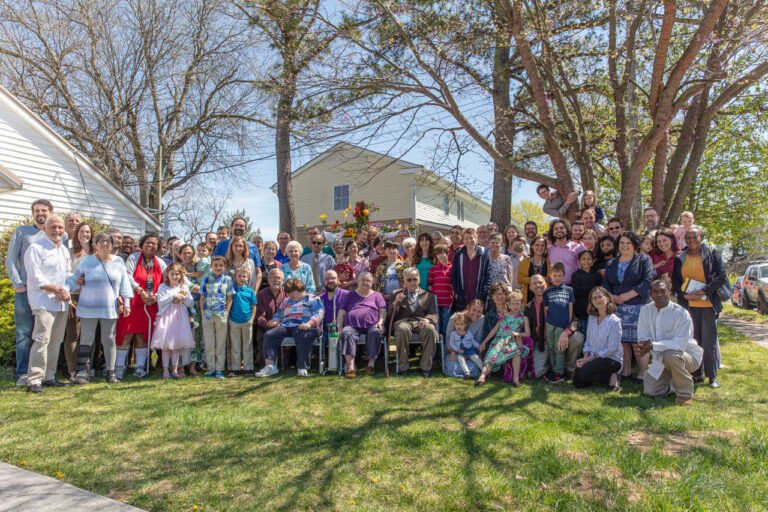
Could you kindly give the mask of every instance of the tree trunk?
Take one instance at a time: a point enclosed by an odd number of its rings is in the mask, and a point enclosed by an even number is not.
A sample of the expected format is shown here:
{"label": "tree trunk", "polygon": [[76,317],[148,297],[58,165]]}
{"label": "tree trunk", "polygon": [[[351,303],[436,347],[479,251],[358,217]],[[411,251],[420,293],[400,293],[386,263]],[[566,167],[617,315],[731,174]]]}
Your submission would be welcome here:
{"label": "tree trunk", "polygon": [[[510,104],[509,58],[510,52],[509,47],[500,46],[495,51],[493,80],[494,128],[495,147],[504,157],[508,158],[512,156],[514,149],[514,119],[511,113]],[[503,232],[510,223],[511,215],[512,176],[507,169],[495,162],[491,211],[491,221],[496,223]]]}
{"label": "tree trunk", "polygon": [[293,240],[296,236],[296,229],[294,199],[291,178],[291,122],[292,108],[296,90],[295,80],[289,79],[284,82],[284,86],[279,93],[278,99],[275,140],[276,144],[277,192],[279,203],[279,214],[280,230],[289,233]]}

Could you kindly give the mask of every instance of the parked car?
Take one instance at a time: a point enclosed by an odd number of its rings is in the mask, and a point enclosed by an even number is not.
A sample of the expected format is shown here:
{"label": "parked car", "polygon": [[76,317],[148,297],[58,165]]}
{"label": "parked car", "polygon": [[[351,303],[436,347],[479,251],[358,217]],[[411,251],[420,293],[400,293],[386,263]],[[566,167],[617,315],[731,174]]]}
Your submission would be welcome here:
{"label": "parked car", "polygon": [[732,287],[733,290],[733,294],[731,298],[731,303],[737,307],[741,305],[741,296],[743,292],[743,284],[744,276],[739,276],[735,281]]}
{"label": "parked car", "polygon": [[741,308],[750,309],[755,305],[760,313],[768,315],[768,261],[752,264],[747,268],[742,285],[742,290],[740,304]]}

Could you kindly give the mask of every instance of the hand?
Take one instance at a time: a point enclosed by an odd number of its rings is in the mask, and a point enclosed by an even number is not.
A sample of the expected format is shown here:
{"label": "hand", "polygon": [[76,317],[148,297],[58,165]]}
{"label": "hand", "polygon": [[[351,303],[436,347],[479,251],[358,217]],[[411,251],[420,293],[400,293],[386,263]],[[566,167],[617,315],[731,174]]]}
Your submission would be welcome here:
{"label": "hand", "polygon": [[269,320],[266,325],[267,325],[268,328],[272,328],[278,325],[278,322],[275,320]]}
{"label": "hand", "polygon": [[633,345],[633,351],[638,358],[643,357],[650,352],[652,348],[652,344],[650,340],[643,340]]}
{"label": "hand", "polygon": [[449,360],[453,361],[457,361],[458,359],[457,354],[455,351],[451,350],[449,350]]}
{"label": "hand", "polygon": [[576,361],[576,364],[578,368],[582,368],[590,359],[585,357],[583,358],[581,358]]}
{"label": "hand", "polygon": [[60,300],[63,302],[70,302],[71,298],[69,293],[66,289],[61,289],[60,292]]}
{"label": "hand", "polygon": [[464,350],[462,349],[460,349],[456,352],[459,354],[464,354]]}
{"label": "hand", "polygon": [[84,275],[81,275],[77,280],[77,284],[82,287],[83,286],[84,286],[86,281]]}
{"label": "hand", "polygon": [[199,293],[200,287],[199,285],[195,285],[192,289],[192,293]]}
{"label": "hand", "polygon": [[20,286],[22,287],[14,288],[14,289],[16,293],[23,293],[27,291],[26,286]]}
{"label": "hand", "polygon": [[563,331],[560,336],[557,342],[557,349],[561,351],[565,351],[568,347],[569,341],[569,336],[566,331]]}
{"label": "hand", "polygon": [[611,295],[612,299],[615,304],[621,304],[624,302],[621,295]]}
{"label": "hand", "polygon": [[702,290],[691,293],[683,295],[688,301],[703,300],[707,299],[706,298],[706,294],[707,293]]}
{"label": "hand", "polygon": [[305,331],[310,329],[312,327],[310,323],[303,323],[298,326],[298,329]]}
{"label": "hand", "polygon": [[126,317],[130,316],[131,310],[129,306],[124,306],[123,309],[123,316]]}
{"label": "hand", "polygon": [[145,304],[150,305],[152,305],[156,303],[157,301],[157,297],[154,295],[150,295],[152,296],[148,296],[146,302],[145,300]]}
{"label": "hand", "polygon": [[349,272],[345,271],[340,274],[339,276],[339,280],[342,281],[349,281],[351,278]]}
{"label": "hand", "polygon": [[421,318],[418,324],[419,328],[423,328],[429,324],[429,320],[425,318]]}
{"label": "hand", "polygon": [[486,347],[486,343],[484,340],[483,344],[482,342],[478,348],[478,351],[482,353],[483,352],[484,352]]}
{"label": "hand", "polygon": [[398,295],[393,302],[393,307],[397,307],[402,301],[405,296],[404,292],[403,294]]}
{"label": "hand", "polygon": [[71,302],[68,314],[69,319],[70,318],[74,318],[76,315],[76,311],[77,307],[76,304],[72,303]]}
{"label": "hand", "polygon": [[382,332],[384,331],[383,324],[382,322],[379,322],[375,324],[375,328]]}

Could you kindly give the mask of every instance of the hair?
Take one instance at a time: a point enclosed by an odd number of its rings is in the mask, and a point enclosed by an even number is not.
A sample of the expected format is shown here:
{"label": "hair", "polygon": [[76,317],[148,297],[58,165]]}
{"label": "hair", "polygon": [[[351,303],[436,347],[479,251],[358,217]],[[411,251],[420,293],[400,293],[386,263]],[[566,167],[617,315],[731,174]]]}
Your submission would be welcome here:
{"label": "hair", "polygon": [[454,325],[460,324],[465,327],[468,327],[470,323],[468,320],[466,312],[458,312],[460,313],[456,313],[453,317]]}
{"label": "hair", "polygon": [[546,244],[546,237],[543,235],[536,235],[532,240],[530,243],[531,250],[530,251],[530,257],[533,258],[534,254],[533,250],[533,246],[539,241],[541,240],[545,245],[545,251],[543,255],[543,256],[546,260],[547,255]]}
{"label": "hair", "polygon": [[483,310],[484,308],[484,302],[479,299],[474,299],[468,303],[465,311],[467,311],[472,307],[476,305],[479,305]]}
{"label": "hair", "polygon": [[524,228],[530,225],[531,225],[538,230],[538,226],[536,222],[531,220],[525,221]]}
{"label": "hair", "polygon": [[655,207],[651,206],[650,206],[643,208],[643,215],[645,215],[645,213],[651,210],[653,210],[658,216],[658,213]]}
{"label": "hair", "polygon": [[298,248],[300,254],[303,250],[301,243],[295,240],[292,240],[286,244],[286,254],[290,249],[294,248]]}
{"label": "hair", "polygon": [[211,262],[211,266],[216,262],[220,262],[226,266],[227,266],[227,262],[225,257],[220,255],[217,255],[212,257]]}
{"label": "hair", "polygon": [[609,316],[617,311],[617,306],[613,301],[611,295],[605,288],[601,286],[597,286],[590,291],[588,299],[587,311],[588,315],[593,316],[598,316],[599,313],[592,303],[593,296],[597,294],[601,294],[606,297],[608,302],[606,308],[606,312]]}
{"label": "hair", "polygon": [[683,216],[688,216],[692,218],[695,218],[693,212],[689,211],[683,211],[680,215],[681,220]]}
{"label": "hair", "polygon": [[583,210],[587,208],[589,208],[586,204],[584,200],[585,196],[588,194],[594,195],[595,199],[595,203],[593,207],[594,208],[598,207],[599,205],[596,194],[593,190],[585,190],[582,195],[580,202],[580,208]]}
{"label": "hair", "polygon": [[[511,247],[516,237],[520,235],[520,230],[513,224],[509,224],[504,230],[504,234],[502,243],[506,247],[512,248]],[[509,229],[515,229],[515,236],[510,240],[508,236]]]}
{"label": "hair", "polygon": [[375,279],[372,273],[368,271],[365,271],[358,274],[357,279],[358,281],[364,277],[367,277],[371,279],[372,281],[375,280]]}
{"label": "hair", "polygon": [[470,227],[471,228],[465,228],[462,233],[462,236],[467,235],[469,235],[476,239],[477,239],[477,234],[476,230]]}
{"label": "hair", "polygon": [[499,291],[501,291],[506,295],[505,301],[509,299],[510,295],[510,289],[506,282],[497,281],[492,284],[488,292],[488,297],[493,297],[493,295]]}
{"label": "hair", "polygon": [[210,250],[210,247],[208,243],[203,241],[197,244],[197,249],[198,249],[202,246],[203,246],[208,250]]}
{"label": "hair", "polygon": [[550,242],[555,243],[554,228],[555,226],[560,223],[564,225],[566,230],[566,239],[570,240],[572,237],[572,231],[571,226],[569,221],[564,219],[557,219],[550,222],[549,228],[547,232],[547,237],[549,238]]}
{"label": "hair", "polygon": [[593,229],[589,229],[587,228],[582,235],[582,240],[583,238],[583,237],[588,235],[592,236],[595,239],[596,243],[599,238],[597,234]]}
{"label": "hair", "polygon": [[44,199],[36,199],[31,205],[31,210],[34,214],[34,210],[35,206],[41,205],[46,207],[50,212],[53,212],[54,210],[53,204],[48,200]]}
{"label": "hair", "polygon": [[146,241],[151,238],[155,239],[159,246],[159,240],[157,235],[152,233],[148,233],[141,237],[139,241],[139,248],[143,253],[143,247]]}
{"label": "hair", "polygon": [[615,222],[616,223],[618,223],[623,229],[623,224],[620,218],[616,217],[611,217],[608,221],[606,225],[608,225]]}
{"label": "hair", "polygon": [[245,224],[247,229],[248,222],[247,222],[245,218],[241,217],[235,217],[231,222],[230,226],[233,226],[236,221],[238,220],[242,220]]}
{"label": "hair", "polygon": [[[597,259],[604,260],[610,259],[615,257],[617,252],[617,244],[615,239],[610,235],[606,234],[599,238],[596,247],[596,253]],[[604,253],[602,247],[602,243],[606,240],[610,240],[614,249],[609,253]]]}
{"label": "hair", "polygon": [[502,233],[497,232],[490,235],[488,240],[499,240],[502,245],[502,249],[504,246]]}
{"label": "hair", "polygon": [[415,246],[413,247],[418,247],[417,240],[411,237],[407,237],[409,238],[405,238],[402,242],[403,248],[404,248],[406,244],[411,245]]}
{"label": "hair", "polygon": [[[436,256],[434,252],[434,241],[432,235],[428,233],[421,233],[418,238],[418,242],[416,248],[414,259],[414,264],[420,264],[423,258],[427,258],[433,265],[436,260]],[[420,242],[425,239],[429,241],[430,244],[426,255],[424,255],[421,246]]]}
{"label": "hair", "polygon": [[175,240],[179,240],[179,237],[175,236],[171,236],[167,238],[166,242],[169,247]]}
{"label": "hair", "polygon": [[665,236],[671,240],[671,249],[674,254],[680,252],[680,250],[677,238],[672,230],[668,228],[661,228],[656,232],[655,237],[655,243],[651,254],[659,255],[663,255],[662,251],[658,250],[658,236]]}
{"label": "hair", "polygon": [[572,223],[571,224],[571,228],[572,228],[577,225],[579,225],[585,227],[585,223],[584,222],[580,220],[577,220]]}
{"label": "hair", "polygon": [[595,258],[591,251],[590,251],[585,250],[578,254],[578,260],[580,261],[583,255],[588,254],[594,259]]}
{"label": "hair", "polygon": [[79,213],[75,212],[70,212],[68,213],[67,213],[64,219],[66,223],[70,218],[76,217],[81,218],[81,216]]}
{"label": "hair", "polygon": [[536,188],[537,195],[540,190],[545,189],[549,190],[549,188],[547,185],[543,184],[539,184]]}
{"label": "hair", "polygon": [[186,248],[190,248],[193,252],[193,262],[194,264],[198,263],[199,259],[197,257],[195,249],[192,245],[188,243],[185,243],[180,247],[179,252],[180,256],[181,254]]}
{"label": "hair", "polygon": [[450,254],[450,252],[447,246],[443,244],[439,244],[435,246],[434,245],[433,251],[436,257],[439,254]]}
{"label": "hair", "polygon": [[214,235],[214,237],[217,233],[213,231],[210,231],[206,233],[204,237],[204,240],[208,238],[208,235]]}
{"label": "hair", "polygon": [[234,274],[235,276],[239,273],[245,272],[248,276],[249,281],[251,277],[251,275],[250,271],[248,267],[244,265],[241,265],[235,269]]}
{"label": "hair", "polygon": [[557,272],[565,274],[565,267],[563,263],[561,262],[556,262],[551,265],[549,272],[551,274]]}
{"label": "hair", "polygon": [[622,238],[626,238],[630,240],[634,248],[634,251],[638,253],[641,241],[640,237],[636,234],[630,231],[623,231],[616,239],[615,245],[618,255],[618,249],[619,243]]}
{"label": "hair", "polygon": [[306,286],[300,279],[296,278],[289,278],[284,284],[284,289],[287,295],[288,294],[295,291],[302,292],[306,291]]}
{"label": "hair", "polygon": [[163,274],[163,283],[167,286],[171,286],[169,276],[171,272],[175,270],[180,272],[181,276],[180,285],[184,280],[185,274],[185,270],[183,266],[179,263],[173,262],[167,266]]}
{"label": "hair", "polygon": [[219,231],[226,231],[229,236],[230,230],[228,226],[226,226],[222,225],[217,228],[217,235]]}
{"label": "hair", "polygon": [[[79,232],[84,226],[88,227],[92,231],[91,235],[90,246],[87,254],[93,254],[94,250],[94,236],[93,231],[89,224],[85,222],[81,222],[81,223],[77,225],[73,234],[72,245],[72,252],[74,256],[79,256],[85,251],[81,244],[79,240]],[[111,240],[111,234],[110,237]]]}
{"label": "hair", "polygon": [[350,240],[345,244],[344,249],[348,252],[350,245],[351,247],[354,243],[359,250],[359,247],[356,240]]}
{"label": "hair", "polygon": [[512,290],[509,294],[508,300],[510,301],[514,300],[518,300],[522,303],[523,302],[523,298],[522,291],[520,290]]}
{"label": "hair", "polygon": [[640,235],[639,237],[640,245],[641,245],[647,240],[650,242],[651,246],[651,251],[652,253],[655,247],[655,239],[649,235],[645,234],[647,235]]}
{"label": "hair", "polygon": [[663,285],[668,289],[666,290],[671,290],[670,286],[666,279],[657,279],[653,280],[650,286],[651,290],[654,286]]}
{"label": "hair", "polygon": [[[114,247],[114,238],[110,232],[102,231],[93,236],[92,236],[90,244],[90,253],[88,254],[93,254],[96,243],[103,239],[107,239],[110,243],[110,247]],[[73,242],[73,253],[74,251],[74,240]]]}
{"label": "hair", "polygon": [[455,229],[459,229],[457,230],[463,231],[464,228],[462,226],[458,225],[453,225],[452,227],[451,225],[450,231],[453,231]]}
{"label": "hair", "polygon": [[415,267],[414,266],[410,266],[410,267],[405,268],[402,275],[403,275],[403,279],[410,274],[414,273],[420,278],[419,270]]}
{"label": "hair", "polygon": [[115,228],[112,228],[107,231],[111,234],[121,234],[122,236],[122,232],[119,230]]}
{"label": "hair", "polygon": [[244,247],[244,251],[243,256],[244,260],[248,259],[250,255],[248,245],[245,240],[242,236],[235,236],[231,238],[228,246],[225,257],[227,266],[231,266],[234,261],[234,256],[233,248],[236,242],[242,242]]}
{"label": "hair", "polygon": [[398,249],[398,244],[395,242],[391,240],[388,239],[384,241],[385,246],[385,250],[394,249]]}
{"label": "hair", "polygon": [[277,242],[272,240],[268,240],[270,241],[265,241],[264,244],[263,248],[265,249],[269,246],[274,246],[277,251],[279,249]]}

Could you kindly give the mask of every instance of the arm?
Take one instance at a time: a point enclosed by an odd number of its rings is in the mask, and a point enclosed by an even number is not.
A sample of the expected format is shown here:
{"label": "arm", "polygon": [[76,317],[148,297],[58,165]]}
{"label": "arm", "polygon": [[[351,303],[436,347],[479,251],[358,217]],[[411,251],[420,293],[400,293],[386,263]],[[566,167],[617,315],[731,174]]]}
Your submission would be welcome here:
{"label": "arm", "polygon": [[308,277],[308,279],[304,279],[305,283],[306,291],[307,294],[313,295],[316,293],[316,289],[312,272],[310,265],[303,264],[306,265],[303,273],[305,277]]}
{"label": "arm", "polygon": [[531,331],[528,317],[524,315],[524,329],[522,333],[521,334],[521,338],[530,337],[531,337]]}
{"label": "arm", "polygon": [[650,287],[653,280],[653,270],[651,261],[649,256],[645,255],[640,255],[638,269],[641,279],[627,294],[631,293],[635,294],[631,297],[627,297],[628,300],[637,296],[648,296],[650,292]]}
{"label": "arm", "polygon": [[429,305],[425,317],[428,321],[432,323],[433,327],[438,325],[438,316],[437,311],[436,300],[435,295],[429,294]]}
{"label": "arm", "polygon": [[[76,292],[81,288],[77,282],[79,277],[81,277],[84,273],[82,267],[82,260],[75,269],[73,273],[68,277],[66,282],[69,289],[71,293]],[[121,287],[122,289],[122,282]]]}
{"label": "arm", "polygon": [[256,316],[256,312],[257,304],[251,304],[251,316],[249,321],[252,325],[254,321]]}
{"label": "arm", "polygon": [[310,301],[310,305],[312,313],[308,323],[314,323],[314,327],[321,327],[323,319],[325,313],[323,304],[322,300],[318,298],[314,298],[314,299]]}
{"label": "arm", "polygon": [[13,233],[8,248],[6,258],[6,268],[10,279],[15,291],[20,293],[26,290],[26,283],[22,281],[19,270],[20,266],[24,264],[23,259],[23,255],[20,254],[21,246],[21,229],[16,229]]}
{"label": "arm", "polygon": [[125,263],[126,271],[128,275],[131,288],[135,293],[139,287],[138,283],[134,280],[133,275],[135,271],[138,261],[141,256],[141,252],[131,254],[126,260]]}
{"label": "arm", "polygon": [[337,315],[336,322],[339,327],[343,326],[343,323],[347,313],[348,312],[344,309],[339,309]]}
{"label": "arm", "polygon": [[483,341],[480,346],[481,351],[483,351],[488,342],[496,335],[501,324],[501,322],[498,322],[490,331]]}
{"label": "arm", "polygon": [[232,294],[227,297],[226,308],[227,314],[229,314],[232,305],[233,299]]}
{"label": "arm", "polygon": [[169,306],[172,302],[175,296],[175,294],[172,289],[168,287],[164,284],[161,284],[158,289],[157,294],[157,302],[159,310],[163,310]]}
{"label": "arm", "polygon": [[718,290],[727,282],[727,277],[721,256],[718,251],[714,249],[710,249],[710,254],[712,261],[712,270],[710,274],[710,281],[707,285],[704,290],[707,296],[711,297],[717,294]]}
{"label": "arm", "polygon": [[[450,350],[455,351],[453,352],[458,352],[459,348],[460,348],[459,345],[456,334],[454,331],[450,336],[448,344]],[[467,332],[467,336],[471,333]]]}
{"label": "arm", "polygon": [[517,279],[518,284],[522,286],[528,286],[530,283],[530,277],[528,274],[530,267],[530,258],[524,258],[518,268]]}
{"label": "arm", "polygon": [[605,357],[609,357],[610,353],[616,351],[616,349],[621,350],[621,346],[622,330],[620,322],[612,322],[610,330],[608,334],[608,343],[604,345],[602,349],[597,351],[596,355],[602,358]]}
{"label": "arm", "polygon": [[258,300],[256,311],[256,322],[259,328],[266,329],[267,327],[266,310],[264,306],[264,301]]}
{"label": "arm", "polygon": [[252,289],[254,292],[258,291],[261,285],[262,279],[262,272],[260,266],[255,266],[254,276],[251,278]]}

